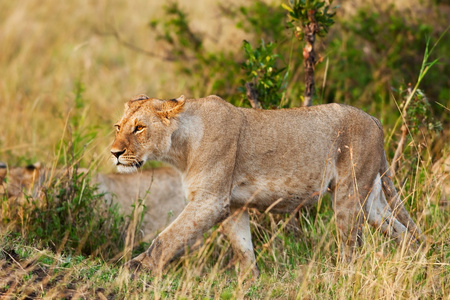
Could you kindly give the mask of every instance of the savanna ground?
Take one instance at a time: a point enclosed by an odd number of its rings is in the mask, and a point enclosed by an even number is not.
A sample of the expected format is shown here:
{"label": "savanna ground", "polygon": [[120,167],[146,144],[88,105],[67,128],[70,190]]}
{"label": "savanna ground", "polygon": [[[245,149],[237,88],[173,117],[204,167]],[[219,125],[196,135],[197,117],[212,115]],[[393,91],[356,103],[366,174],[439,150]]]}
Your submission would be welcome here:
{"label": "savanna ground", "polygon": [[[106,205],[89,181],[90,173],[78,174],[74,169],[84,167],[93,172],[112,172],[113,168],[108,161],[114,123],[121,115],[124,101],[140,92],[159,98],[194,97],[217,94],[237,105],[249,106],[242,88],[245,82],[274,82],[267,108],[300,106],[303,90],[302,45],[286,27],[286,13],[277,2],[258,2],[232,1],[225,4],[212,1],[180,1],[178,6],[148,1],[0,1],[0,160],[14,167],[40,161],[48,168],[69,168],[66,175],[46,183],[40,196],[27,195],[25,207],[8,207],[6,198],[2,199],[0,242],[0,298],[60,298],[89,299],[158,298],[343,299],[448,299],[450,294],[450,204],[442,184],[445,176],[443,162],[450,152],[449,107],[450,92],[449,67],[450,39],[447,30],[450,8],[444,1],[340,1],[332,28],[316,45],[321,57],[316,67],[316,97],[313,104],[336,102],[357,106],[380,119],[384,125],[386,153],[391,161],[401,139],[401,124],[407,127],[395,181],[410,214],[428,238],[421,252],[411,253],[366,226],[364,230],[364,244],[357,252],[358,257],[353,264],[341,263],[330,200],[326,197],[316,206],[295,216],[277,216],[252,212],[252,230],[261,276],[257,281],[238,277],[231,262],[232,253],[218,226],[205,235],[203,246],[175,262],[161,279],[144,273],[132,278],[122,268],[134,243],[136,253],[148,246],[148,241],[138,242],[137,217],[120,215],[116,207]],[[257,69],[248,62],[261,62],[258,52],[269,64]],[[262,40],[274,43],[273,49],[257,48]],[[278,76],[264,77],[269,68],[279,71]],[[244,38],[254,47],[243,51]]]}

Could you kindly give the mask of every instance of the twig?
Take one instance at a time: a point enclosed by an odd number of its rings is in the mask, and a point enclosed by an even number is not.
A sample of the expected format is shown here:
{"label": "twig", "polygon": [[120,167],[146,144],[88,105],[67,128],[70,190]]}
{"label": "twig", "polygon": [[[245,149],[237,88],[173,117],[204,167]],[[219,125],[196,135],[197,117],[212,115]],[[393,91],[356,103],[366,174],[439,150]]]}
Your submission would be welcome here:
{"label": "twig", "polygon": [[168,55],[164,56],[145,49],[143,49],[127,41],[122,38],[117,30],[111,26],[110,32],[101,32],[97,30],[96,29],[96,33],[99,35],[106,36],[111,35],[121,44],[126,47],[132,50],[143,54],[148,56],[155,57],[159,58],[166,61],[175,61],[176,59],[175,57]]}
{"label": "twig", "polygon": [[253,83],[246,82],[248,83],[245,84],[246,90],[246,96],[250,103],[252,107],[253,108],[258,109],[262,109],[262,108],[259,101],[257,99],[257,94],[255,90],[253,88]]}
{"label": "twig", "polygon": [[409,86],[407,90],[408,96],[408,100],[406,104],[405,102],[405,106],[402,114],[403,120],[404,123],[402,124],[401,131],[402,133],[396,150],[394,156],[391,166],[391,176],[394,177],[398,168],[399,164],[399,161],[404,149],[404,145],[406,140],[406,137],[408,130],[406,123],[406,110],[408,103],[409,99],[411,99],[415,92],[415,90],[413,91],[410,83]]}
{"label": "twig", "polygon": [[401,133],[402,131],[401,137],[400,139],[396,150],[394,156],[391,166],[391,176],[394,177],[398,168],[400,158],[403,152],[407,134],[408,131],[406,126],[404,123],[401,128]]}
{"label": "twig", "polygon": [[13,262],[19,266],[24,272],[25,270],[21,265],[15,258],[14,260],[14,257],[6,251],[2,249],[1,251],[9,256]]}

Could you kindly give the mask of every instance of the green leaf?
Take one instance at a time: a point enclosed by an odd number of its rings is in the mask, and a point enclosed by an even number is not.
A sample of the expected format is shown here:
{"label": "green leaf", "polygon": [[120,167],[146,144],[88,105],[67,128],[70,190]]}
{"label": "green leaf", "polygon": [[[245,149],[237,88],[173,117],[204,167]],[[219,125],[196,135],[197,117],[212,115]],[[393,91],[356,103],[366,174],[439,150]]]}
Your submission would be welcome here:
{"label": "green leaf", "polygon": [[315,9],[317,10],[324,6],[325,4],[325,2],[318,2],[317,4],[316,2]]}
{"label": "green leaf", "polygon": [[281,6],[286,10],[292,13],[294,13],[294,12],[291,7],[287,5],[284,3],[282,3]]}

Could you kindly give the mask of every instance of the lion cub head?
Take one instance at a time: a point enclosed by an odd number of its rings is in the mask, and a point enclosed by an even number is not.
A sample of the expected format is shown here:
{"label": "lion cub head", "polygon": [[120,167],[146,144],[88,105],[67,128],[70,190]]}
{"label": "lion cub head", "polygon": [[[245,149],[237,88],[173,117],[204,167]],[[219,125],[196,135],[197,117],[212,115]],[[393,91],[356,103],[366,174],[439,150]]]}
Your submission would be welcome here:
{"label": "lion cub head", "polygon": [[30,192],[35,185],[39,184],[41,167],[40,163],[36,163],[25,167],[21,167],[7,168],[6,164],[0,162],[0,197],[4,196],[16,198],[21,197],[24,191]]}
{"label": "lion cub head", "polygon": [[145,95],[140,95],[128,101],[125,105],[125,109],[123,117],[115,124],[116,130],[116,136],[111,149],[112,159],[119,172],[133,172],[143,165],[146,160],[158,160],[165,156],[168,152],[171,146],[171,137],[173,133],[178,127],[176,117],[183,109],[185,102],[185,98],[182,94],[178,99],[164,100],[150,98]]}

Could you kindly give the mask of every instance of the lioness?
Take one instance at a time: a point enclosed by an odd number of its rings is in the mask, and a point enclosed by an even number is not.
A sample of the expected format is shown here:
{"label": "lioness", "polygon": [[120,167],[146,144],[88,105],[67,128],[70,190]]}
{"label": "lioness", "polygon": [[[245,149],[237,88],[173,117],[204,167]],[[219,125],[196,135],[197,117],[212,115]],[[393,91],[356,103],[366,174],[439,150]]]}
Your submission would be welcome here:
{"label": "lioness", "polygon": [[252,246],[247,207],[263,210],[271,208],[271,212],[288,213],[315,202],[325,191],[331,193],[340,239],[348,258],[360,240],[361,223],[365,220],[398,242],[404,237],[416,244],[421,234],[404,207],[391,180],[383,146],[383,131],[379,121],[359,109],[346,105],[332,104],[294,109],[266,110],[239,108],[234,106],[217,96],[186,100],[184,96],[170,100],[163,100],[140,95],[126,102],[124,116],[116,124],[116,137],[111,149],[112,158],[119,172],[133,172],[147,160],[160,160],[170,163],[180,171],[189,203],[177,219],[154,240],[148,250],[130,261],[128,265],[131,269],[147,268],[159,273],[167,263],[179,254],[200,235],[217,223],[225,220],[222,226],[242,267],[251,267],[255,276],[259,275]]}
{"label": "lioness", "polygon": [[[178,216],[186,205],[179,173],[169,166],[155,169],[147,170],[133,174],[96,174],[92,176],[91,183],[97,185],[97,192],[104,194],[105,199],[110,203],[118,203],[121,212],[127,215],[131,214],[135,200],[142,199],[146,209],[140,230],[144,237],[151,238],[158,232],[162,230]],[[12,208],[26,204],[24,194],[39,200],[41,188],[49,181],[51,176],[59,177],[64,173],[63,169],[54,170],[53,175],[51,170],[44,168],[39,164],[35,164],[24,167],[12,167],[8,169],[6,164],[0,162],[0,197],[6,195],[9,200],[7,204]],[[79,172],[87,172],[87,170],[78,169]]]}

